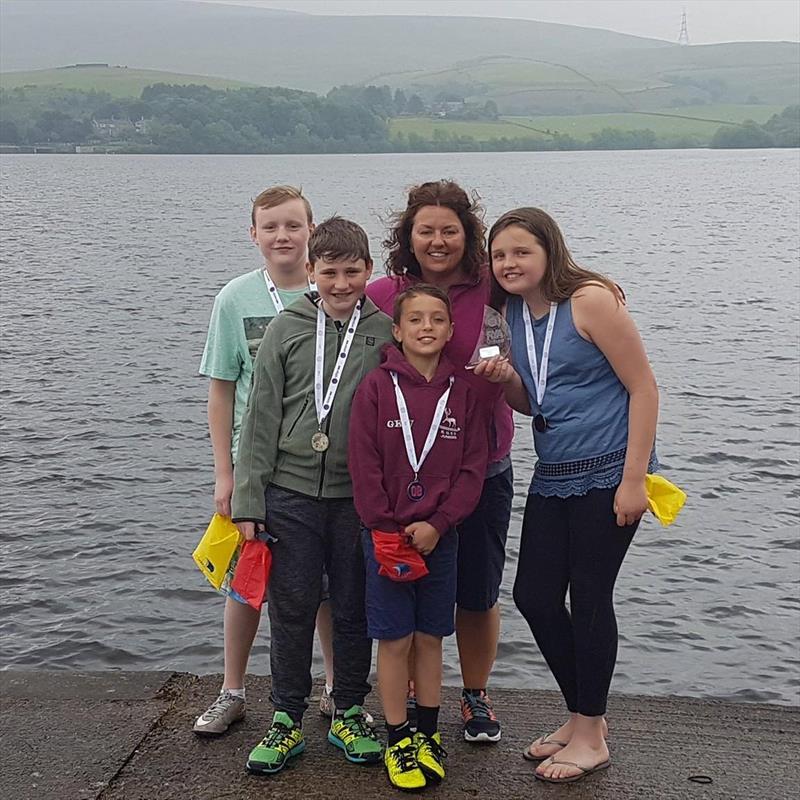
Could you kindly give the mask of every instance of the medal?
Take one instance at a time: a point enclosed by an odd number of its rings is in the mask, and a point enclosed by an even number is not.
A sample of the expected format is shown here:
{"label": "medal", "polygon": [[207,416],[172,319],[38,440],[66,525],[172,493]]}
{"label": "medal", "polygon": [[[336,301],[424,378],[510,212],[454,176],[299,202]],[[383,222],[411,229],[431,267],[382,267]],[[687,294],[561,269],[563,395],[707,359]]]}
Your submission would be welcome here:
{"label": "medal", "polygon": [[394,386],[397,405],[400,418],[406,453],[409,463],[414,474],[412,480],[407,487],[407,495],[410,500],[417,502],[423,499],[427,491],[419,478],[419,472],[433,445],[440,425],[444,416],[447,401],[455,378],[450,376],[448,387],[438,400],[422,452],[418,459],[416,454],[408,411],[404,396],[399,386],[399,380],[396,372],[392,371],[390,373]]}
{"label": "medal", "polygon": [[523,314],[529,363],[536,394],[536,402],[539,407],[539,413],[534,416],[533,423],[534,428],[537,432],[542,433],[548,428],[547,418],[540,412],[546,389],[550,347],[557,313],[558,303],[550,303],[550,316],[548,320],[542,351],[542,358],[541,365],[538,364],[535,346],[535,340],[529,307],[523,299]]}
{"label": "medal", "polygon": [[322,425],[330,412],[340,380],[354,337],[360,318],[363,300],[359,300],[347,325],[347,329],[336,359],[328,388],[324,392],[324,360],[326,315],[320,306],[317,310],[317,315],[315,349],[315,364],[314,397],[319,429],[311,438],[311,445],[314,452],[323,453],[328,449],[330,442],[328,435],[322,431]]}
{"label": "medal", "polygon": [[426,491],[424,485],[416,478],[410,482],[407,488],[407,495],[409,499],[416,502],[421,500],[424,498]]}
{"label": "medal", "polygon": [[330,441],[328,436],[323,431],[316,431],[311,438],[311,444],[312,448],[315,452],[322,453],[326,451],[329,447]]}

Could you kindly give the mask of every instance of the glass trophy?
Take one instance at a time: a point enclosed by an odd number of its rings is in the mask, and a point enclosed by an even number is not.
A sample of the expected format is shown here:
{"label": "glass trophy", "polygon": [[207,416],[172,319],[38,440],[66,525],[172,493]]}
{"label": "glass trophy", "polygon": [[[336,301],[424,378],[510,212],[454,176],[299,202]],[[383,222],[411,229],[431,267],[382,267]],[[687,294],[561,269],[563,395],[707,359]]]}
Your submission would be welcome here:
{"label": "glass trophy", "polygon": [[511,349],[511,335],[509,327],[503,315],[488,306],[484,308],[482,330],[472,355],[466,366],[470,369],[474,368],[480,361],[499,356],[505,358],[509,356]]}

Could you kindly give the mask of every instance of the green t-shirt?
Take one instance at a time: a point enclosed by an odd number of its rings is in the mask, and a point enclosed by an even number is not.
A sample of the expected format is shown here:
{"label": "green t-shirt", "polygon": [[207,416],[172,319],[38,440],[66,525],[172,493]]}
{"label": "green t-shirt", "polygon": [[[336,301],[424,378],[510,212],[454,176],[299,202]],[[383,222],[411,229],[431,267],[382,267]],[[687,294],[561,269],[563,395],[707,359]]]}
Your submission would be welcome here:
{"label": "green t-shirt", "polygon": [[[232,459],[236,457],[241,424],[251,385],[253,361],[266,328],[277,312],[268,291],[262,269],[257,269],[231,280],[219,293],[214,302],[205,347],[199,371],[205,377],[236,382],[233,416],[232,445]],[[285,308],[304,294],[306,289],[292,291],[278,290]]]}

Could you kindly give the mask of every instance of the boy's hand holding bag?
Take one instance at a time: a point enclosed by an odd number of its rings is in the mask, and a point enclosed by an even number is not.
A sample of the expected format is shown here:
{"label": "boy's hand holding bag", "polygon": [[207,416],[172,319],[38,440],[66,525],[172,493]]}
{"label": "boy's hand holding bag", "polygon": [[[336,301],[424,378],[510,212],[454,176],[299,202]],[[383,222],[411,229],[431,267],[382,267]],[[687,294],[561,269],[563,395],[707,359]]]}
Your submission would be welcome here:
{"label": "boy's hand holding bag", "polygon": [[241,551],[232,582],[230,587],[252,607],[259,611],[266,596],[271,566],[271,551],[268,543],[259,538],[242,542]]}
{"label": "boy's hand holding bag", "polygon": [[428,569],[421,554],[412,547],[405,534],[396,532],[385,532],[377,530],[372,530],[371,535],[374,547],[376,561],[379,565],[378,574],[399,582],[409,582],[414,581],[428,574]]}

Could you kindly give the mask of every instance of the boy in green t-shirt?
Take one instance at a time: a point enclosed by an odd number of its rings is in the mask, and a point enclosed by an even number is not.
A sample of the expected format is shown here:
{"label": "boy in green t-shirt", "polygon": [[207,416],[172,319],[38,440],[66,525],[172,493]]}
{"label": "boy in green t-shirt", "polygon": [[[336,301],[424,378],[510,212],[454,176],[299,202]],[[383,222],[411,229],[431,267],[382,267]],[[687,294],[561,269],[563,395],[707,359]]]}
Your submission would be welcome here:
{"label": "boy in green t-shirt", "polygon": [[[214,458],[215,482],[214,499],[216,512],[230,517],[230,502],[233,489],[233,467],[237,451],[242,419],[250,388],[255,355],[267,326],[277,314],[308,291],[307,258],[308,240],[313,227],[311,206],[300,190],[289,186],[274,186],[257,195],[252,207],[250,235],[264,259],[264,266],[233,279],[218,294],[214,303],[200,373],[210,378],[208,398],[208,422]],[[226,598],[224,619],[225,665],[224,682],[219,696],[195,722],[193,730],[200,735],[220,735],[245,715],[244,679],[251,647],[260,621],[259,613],[235,596]],[[325,663],[327,689],[321,700],[330,703],[329,694],[332,688],[331,622],[329,603],[321,603],[317,624]]]}
{"label": "boy in green t-shirt", "polygon": [[244,417],[232,502],[232,518],[248,541],[266,529],[273,537],[268,611],[271,625],[270,665],[275,712],[270,730],[249,755],[247,770],[260,774],[276,773],[305,748],[302,721],[312,683],[310,672],[314,625],[323,572],[327,571],[333,618],[335,712],[327,739],[343,751],[348,762],[379,763],[383,751],[363,709],[371,663],[371,643],[366,630],[364,560],[348,465],[348,433],[352,400],[360,380],[379,363],[381,346],[391,340],[391,321],[363,294],[372,269],[367,237],[358,224],[334,217],[318,226],[309,240],[310,275],[320,293],[299,299],[268,327],[254,363],[254,382]]}

